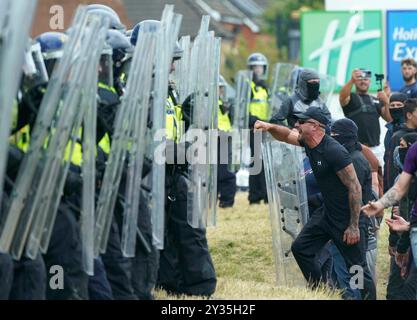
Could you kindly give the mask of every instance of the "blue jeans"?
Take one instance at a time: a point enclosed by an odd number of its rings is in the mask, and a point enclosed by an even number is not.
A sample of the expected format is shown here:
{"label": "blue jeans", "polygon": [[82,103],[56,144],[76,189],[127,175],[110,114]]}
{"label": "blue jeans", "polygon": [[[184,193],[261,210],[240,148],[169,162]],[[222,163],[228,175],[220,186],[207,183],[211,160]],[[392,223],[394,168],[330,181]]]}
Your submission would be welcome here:
{"label": "blue jeans", "polygon": [[[417,228],[412,228],[410,231],[410,241],[412,252],[413,257],[415,266],[417,267]],[[417,299],[417,294],[416,296],[416,301]]]}
{"label": "blue jeans", "polygon": [[361,300],[361,295],[359,289],[352,289],[350,286],[350,282],[351,276],[348,271],[344,260],[338,249],[334,243],[331,244],[329,249],[333,258],[333,277],[334,282],[338,284],[339,289],[344,290],[342,295],[343,299],[354,300]]}

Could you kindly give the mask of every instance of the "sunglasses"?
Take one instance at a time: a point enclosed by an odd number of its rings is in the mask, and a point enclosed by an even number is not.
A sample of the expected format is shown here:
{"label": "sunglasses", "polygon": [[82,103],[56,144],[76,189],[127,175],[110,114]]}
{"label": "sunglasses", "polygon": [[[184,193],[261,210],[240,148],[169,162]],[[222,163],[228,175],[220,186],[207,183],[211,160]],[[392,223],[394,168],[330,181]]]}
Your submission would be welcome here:
{"label": "sunglasses", "polygon": [[298,121],[296,121],[300,124],[303,124],[308,123],[315,124],[323,128],[325,128],[325,126],[317,122],[316,122],[309,120],[298,119]]}
{"label": "sunglasses", "polygon": [[312,121],[300,119],[298,119],[298,123],[301,124],[309,123],[316,124],[318,123]]}

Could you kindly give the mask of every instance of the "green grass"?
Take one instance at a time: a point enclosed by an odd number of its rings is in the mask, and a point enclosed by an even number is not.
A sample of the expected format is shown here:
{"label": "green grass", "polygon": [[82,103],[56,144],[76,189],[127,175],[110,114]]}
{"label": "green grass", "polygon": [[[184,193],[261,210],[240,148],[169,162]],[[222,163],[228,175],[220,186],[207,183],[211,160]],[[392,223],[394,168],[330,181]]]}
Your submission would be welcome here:
{"label": "green grass", "polygon": [[[269,209],[267,205],[257,205],[249,206],[247,199],[247,193],[237,193],[235,207],[230,209],[218,209],[218,222],[215,228],[208,228],[207,236],[218,279],[217,289],[213,298],[218,299],[252,300],[261,299],[278,299],[291,300],[318,299],[322,300],[341,299],[339,294],[322,287],[314,291],[303,287],[280,287],[276,286],[275,271],[272,249],[271,227],[269,217]],[[386,283],[389,265],[389,258],[387,252],[387,228],[384,223],[380,231],[380,239],[378,247],[378,299],[385,299]],[[156,293],[158,299],[174,299],[160,291]],[[190,299],[194,297],[182,297],[179,299]]]}

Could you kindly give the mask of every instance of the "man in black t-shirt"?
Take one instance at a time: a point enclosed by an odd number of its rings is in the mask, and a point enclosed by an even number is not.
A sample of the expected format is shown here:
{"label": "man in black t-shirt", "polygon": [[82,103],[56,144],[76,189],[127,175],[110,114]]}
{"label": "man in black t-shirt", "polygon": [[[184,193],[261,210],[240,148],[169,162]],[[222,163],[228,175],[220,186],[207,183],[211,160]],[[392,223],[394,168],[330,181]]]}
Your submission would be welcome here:
{"label": "man in black t-shirt", "polygon": [[346,265],[352,276],[352,282],[355,283],[355,274],[360,280],[358,286],[363,298],[376,299],[376,293],[375,286],[366,263],[364,248],[359,243],[360,237],[359,222],[360,210],[362,202],[362,190],[348,151],[334,139],[324,133],[329,120],[320,108],[310,108],[305,113],[298,115],[298,120],[295,125],[296,131],[285,127],[260,121],[255,122],[255,129],[269,132],[275,139],[298,146],[303,146],[310,161],[311,166],[324,200],[324,212],[315,214],[307,223],[292,245],[292,252],[305,278],[314,286],[318,285],[321,280],[321,272],[316,260],[316,253],[320,251],[328,241],[332,240],[339,250],[345,261]]}
{"label": "man in black t-shirt", "polygon": [[[389,100],[384,91],[379,91],[377,98],[368,94],[370,83],[370,75],[362,70],[353,70],[351,79],[341,90],[339,100],[346,118],[353,120],[359,129],[358,134],[359,142],[371,148],[381,164],[383,164],[383,150],[380,144],[380,130],[379,117],[381,116],[385,121],[389,122],[392,120],[389,111]],[[354,84],[357,92],[351,92]]]}

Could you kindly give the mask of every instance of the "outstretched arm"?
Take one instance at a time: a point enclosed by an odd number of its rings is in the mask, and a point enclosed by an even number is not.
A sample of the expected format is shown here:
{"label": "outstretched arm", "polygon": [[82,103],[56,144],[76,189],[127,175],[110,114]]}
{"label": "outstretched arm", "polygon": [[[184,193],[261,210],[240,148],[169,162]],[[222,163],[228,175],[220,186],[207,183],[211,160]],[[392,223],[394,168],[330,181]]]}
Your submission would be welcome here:
{"label": "outstretched arm", "polygon": [[381,215],[383,209],[391,206],[397,203],[405,194],[408,190],[413,176],[408,173],[403,171],[397,181],[392,188],[387,191],[382,198],[375,202],[371,202],[362,208],[365,213],[369,216]]}
{"label": "outstretched arm", "polygon": [[300,146],[300,144],[298,140],[299,135],[297,131],[289,129],[289,128],[282,126],[269,123],[261,121],[258,120],[255,124],[254,127],[255,130],[263,131],[267,131],[268,132],[277,140],[288,143],[293,145]]}

